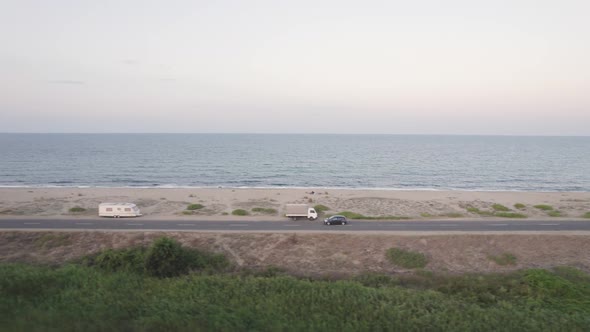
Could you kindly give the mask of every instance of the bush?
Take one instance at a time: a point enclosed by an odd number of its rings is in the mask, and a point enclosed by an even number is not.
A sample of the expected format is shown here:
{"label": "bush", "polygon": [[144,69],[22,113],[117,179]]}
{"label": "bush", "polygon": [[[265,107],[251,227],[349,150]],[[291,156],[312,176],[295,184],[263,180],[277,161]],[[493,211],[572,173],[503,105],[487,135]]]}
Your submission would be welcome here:
{"label": "bush", "polygon": [[492,216],[495,214],[489,211],[483,211],[479,209],[474,207],[469,206],[465,208],[468,212],[478,214],[482,216]]}
{"label": "bush", "polygon": [[191,204],[187,206],[187,210],[198,210],[204,208],[204,205],[200,204]]}
{"label": "bush", "polygon": [[550,211],[546,214],[548,214],[548,216],[555,217],[561,217],[563,216],[562,212],[557,210],[552,210],[554,211]]}
{"label": "bush", "polygon": [[545,211],[548,211],[553,210],[553,207],[549,205],[539,204],[541,205],[534,205],[535,208]]}
{"label": "bush", "polygon": [[587,212],[580,217],[584,218],[590,218],[590,212]]}
{"label": "bush", "polygon": [[510,253],[503,253],[503,254],[496,256],[487,256],[492,260],[497,264],[502,266],[511,265],[515,265],[516,263],[516,256]]}
{"label": "bush", "polygon": [[110,272],[130,272],[144,274],[159,277],[171,277],[185,274],[192,270],[206,271],[218,271],[228,267],[229,263],[224,255],[204,252],[195,249],[182,247],[176,240],[167,237],[163,237],[154,241],[151,246],[147,249],[143,247],[137,247],[121,249],[108,249],[93,255],[87,256],[81,259],[80,263],[85,266],[98,268],[98,269]]}
{"label": "bush", "polygon": [[523,214],[511,212],[497,212],[493,215],[495,216],[505,218],[527,218],[527,216]]}
{"label": "bush", "polygon": [[450,218],[460,218],[464,217],[464,215],[460,213],[453,212],[449,213],[446,213],[439,216]]}
{"label": "bush", "polygon": [[140,273],[144,273],[145,257],[145,252],[144,248],[129,248],[125,249],[108,249],[94,255],[88,256],[82,259],[82,265],[94,267],[110,272],[120,271]]}
{"label": "bush", "polygon": [[521,203],[518,203],[514,204],[514,206],[517,210],[518,209],[522,210],[526,208],[527,207],[523,204]]}
{"label": "bush", "polygon": [[492,207],[493,210],[497,211],[506,212],[511,210],[505,206],[504,206],[500,204],[493,204]]}
{"label": "bush", "polygon": [[423,254],[418,252],[414,252],[398,248],[391,248],[387,250],[386,255],[390,262],[394,264],[402,267],[411,269],[416,268],[422,268],[426,266],[428,262],[427,257]]}
{"label": "bush", "polygon": [[252,212],[255,212],[267,214],[276,214],[278,211],[276,209],[272,208],[268,208],[254,207],[256,208],[252,208]]}
{"label": "bush", "polygon": [[72,244],[72,241],[70,235],[66,233],[57,233],[49,232],[44,234],[38,238],[34,242],[35,246],[39,248],[48,249],[60,247],[65,246]]}
{"label": "bush", "polygon": [[167,237],[163,237],[156,240],[149,249],[145,258],[145,269],[148,274],[157,277],[163,278],[168,277],[172,277],[187,273],[189,268],[186,255],[181,246],[176,240]]}
{"label": "bush", "polygon": [[317,213],[322,213],[326,211],[330,210],[330,208],[324,205],[320,204],[316,205],[315,204],[314,208]]}
{"label": "bush", "polygon": [[349,211],[343,211],[336,214],[344,216],[349,219],[355,219],[374,220],[405,220],[410,219],[409,217],[401,216],[367,216],[357,213]]}
{"label": "bush", "polygon": [[75,206],[77,207],[73,207],[69,209],[69,212],[74,213],[78,213],[87,211],[86,210],[86,209],[81,207]]}
{"label": "bush", "polygon": [[241,209],[237,209],[232,211],[232,215],[240,216],[244,216],[249,215],[249,212],[245,210]]}

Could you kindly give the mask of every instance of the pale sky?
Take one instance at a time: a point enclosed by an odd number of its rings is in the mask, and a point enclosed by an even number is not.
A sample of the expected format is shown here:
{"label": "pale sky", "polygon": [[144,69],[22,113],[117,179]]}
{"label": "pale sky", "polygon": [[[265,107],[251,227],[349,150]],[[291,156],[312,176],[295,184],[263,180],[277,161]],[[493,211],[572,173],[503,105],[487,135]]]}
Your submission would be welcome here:
{"label": "pale sky", "polygon": [[313,133],[455,134],[546,135],[590,135],[590,0],[528,0],[306,1],[169,1],[0,0],[0,132],[90,132]]}

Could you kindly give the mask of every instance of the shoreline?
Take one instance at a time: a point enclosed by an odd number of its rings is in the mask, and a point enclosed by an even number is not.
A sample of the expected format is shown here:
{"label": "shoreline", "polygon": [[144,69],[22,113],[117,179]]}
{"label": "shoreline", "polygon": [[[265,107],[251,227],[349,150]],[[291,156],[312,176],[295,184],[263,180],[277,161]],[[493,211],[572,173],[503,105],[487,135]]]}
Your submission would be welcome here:
{"label": "shoreline", "polygon": [[[580,218],[590,211],[590,192],[541,192],[410,190],[344,189],[305,188],[106,188],[45,188],[12,188],[0,187],[0,217],[15,216],[54,217],[85,217],[96,216],[98,204],[102,202],[133,202],[139,206],[144,217],[183,219],[237,219],[250,220],[254,218],[265,220],[283,218],[285,204],[307,204],[311,206],[320,205],[327,207],[326,214],[335,214],[346,211],[369,217],[380,217],[384,216],[414,219],[426,219],[465,218],[476,219],[501,217],[502,213],[520,214],[529,218],[543,219]],[[231,213],[238,208],[248,212],[248,216],[236,216]],[[186,210],[189,204],[201,204],[202,208],[191,211]],[[80,207],[85,210],[80,213],[69,212],[72,207]],[[264,211],[251,211],[257,208]],[[543,205],[545,209],[535,208]]]}
{"label": "shoreline", "polygon": [[0,190],[5,189],[62,189],[66,190],[71,189],[111,189],[115,190],[128,189],[160,189],[164,190],[187,189],[187,190],[194,189],[198,190],[202,189],[207,190],[215,189],[246,190],[321,190],[350,191],[363,191],[408,192],[464,192],[487,193],[590,193],[590,191],[580,190],[547,190],[493,189],[477,188],[473,189],[459,188],[410,188],[366,187],[301,187],[297,186],[289,187],[277,187],[273,186],[259,187],[237,186],[239,187],[221,186],[192,186],[170,185],[138,186],[92,186],[88,185],[72,186],[44,185],[24,185],[20,186],[4,185],[0,185]]}

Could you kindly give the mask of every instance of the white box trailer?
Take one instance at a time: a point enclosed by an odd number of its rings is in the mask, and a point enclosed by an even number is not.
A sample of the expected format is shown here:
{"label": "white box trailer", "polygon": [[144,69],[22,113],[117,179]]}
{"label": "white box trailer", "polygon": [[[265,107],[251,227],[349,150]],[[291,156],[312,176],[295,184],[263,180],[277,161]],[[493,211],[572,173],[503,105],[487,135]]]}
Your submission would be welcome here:
{"label": "white box trailer", "polygon": [[316,220],[318,217],[318,215],[314,208],[310,207],[305,204],[286,204],[286,211],[285,216],[297,221],[297,218],[306,218],[309,220]]}
{"label": "white box trailer", "polygon": [[98,211],[100,217],[112,217],[116,218],[125,217],[137,217],[142,215],[139,209],[136,204],[130,203],[100,203]]}

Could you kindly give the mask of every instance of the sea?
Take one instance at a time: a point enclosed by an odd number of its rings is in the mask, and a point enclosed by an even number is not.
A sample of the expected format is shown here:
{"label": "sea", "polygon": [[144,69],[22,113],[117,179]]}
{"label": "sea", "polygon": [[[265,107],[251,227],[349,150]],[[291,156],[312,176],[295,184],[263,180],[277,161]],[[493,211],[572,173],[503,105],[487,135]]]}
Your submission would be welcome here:
{"label": "sea", "polygon": [[470,136],[422,135],[347,135],[301,134],[0,134],[0,187],[114,187],[167,188],[216,187],[231,188],[332,188],[400,190],[529,191],[590,191],[590,137]]}

